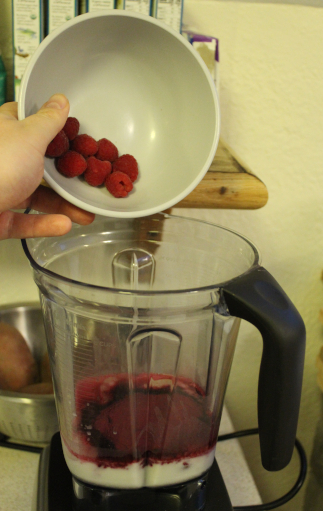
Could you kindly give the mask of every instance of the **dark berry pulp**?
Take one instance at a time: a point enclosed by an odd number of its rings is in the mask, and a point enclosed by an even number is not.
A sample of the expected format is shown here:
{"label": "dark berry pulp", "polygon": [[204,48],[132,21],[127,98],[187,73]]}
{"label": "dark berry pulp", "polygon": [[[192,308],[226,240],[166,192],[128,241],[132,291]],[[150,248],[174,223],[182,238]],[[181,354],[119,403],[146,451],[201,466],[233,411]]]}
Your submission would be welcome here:
{"label": "dark berry pulp", "polygon": [[76,391],[77,419],[75,425],[79,448],[78,453],[72,452],[80,459],[91,461],[102,467],[123,467],[134,462],[139,462],[144,466],[158,462],[167,463],[208,453],[215,445],[219,426],[207,406],[206,396],[202,389],[187,377],[174,380],[170,375],[142,374],[131,380],[125,375],[103,376],[81,380],[78,384]]}

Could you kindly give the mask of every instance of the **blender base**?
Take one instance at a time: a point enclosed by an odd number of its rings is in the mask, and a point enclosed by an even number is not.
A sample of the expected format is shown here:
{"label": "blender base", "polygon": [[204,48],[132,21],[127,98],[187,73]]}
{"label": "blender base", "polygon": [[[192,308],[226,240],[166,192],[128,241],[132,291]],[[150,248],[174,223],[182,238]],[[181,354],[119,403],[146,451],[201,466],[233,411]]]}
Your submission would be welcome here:
{"label": "blender base", "polygon": [[209,472],[198,479],[170,487],[163,487],[154,489],[146,488],[135,490],[117,490],[91,486],[72,477],[64,459],[59,432],[53,436],[49,446],[44,449],[40,458],[36,511],[144,511],[148,510],[153,511],[232,511],[232,507],[221,473],[215,460]]}

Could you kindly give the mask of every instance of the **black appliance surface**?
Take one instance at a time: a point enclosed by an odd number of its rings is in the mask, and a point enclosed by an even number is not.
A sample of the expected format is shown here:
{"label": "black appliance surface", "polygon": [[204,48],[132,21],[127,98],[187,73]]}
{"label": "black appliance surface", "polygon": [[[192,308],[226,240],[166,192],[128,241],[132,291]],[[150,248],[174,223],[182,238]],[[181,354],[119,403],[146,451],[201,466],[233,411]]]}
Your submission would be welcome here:
{"label": "black appliance surface", "polygon": [[[215,460],[207,476],[198,480],[171,487],[158,489],[126,490],[108,490],[101,488],[94,488],[79,481],[74,480],[74,485],[84,497],[80,500],[76,500],[73,488],[73,480],[65,461],[63,454],[60,436],[57,432],[53,437],[50,445],[43,450],[40,460],[36,511],[147,511],[203,511],[232,511],[232,506],[219,468]],[[187,495],[193,495],[191,499],[187,499]],[[205,501],[205,506],[201,505],[201,501]]]}

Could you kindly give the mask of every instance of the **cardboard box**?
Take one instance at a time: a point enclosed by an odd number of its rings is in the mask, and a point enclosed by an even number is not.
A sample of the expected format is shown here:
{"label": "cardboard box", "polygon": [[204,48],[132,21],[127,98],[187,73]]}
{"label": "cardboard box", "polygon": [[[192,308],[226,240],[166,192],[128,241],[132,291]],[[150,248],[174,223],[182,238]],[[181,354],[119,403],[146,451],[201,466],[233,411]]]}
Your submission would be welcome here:
{"label": "cardboard box", "polygon": [[208,68],[214,81],[217,88],[219,90],[219,39],[215,38],[216,37],[196,33],[189,31],[183,31],[183,34],[201,56]]}
{"label": "cardboard box", "polygon": [[44,37],[44,16],[42,0],[12,0],[13,33],[14,85],[14,100],[18,99],[20,83],[28,63],[30,59]]}
{"label": "cardboard box", "polygon": [[119,0],[117,8],[127,10],[140,13],[141,14],[149,15],[151,14],[152,4],[151,0]]}
{"label": "cardboard box", "polygon": [[152,8],[152,16],[164,22],[175,30],[181,33],[182,29],[183,5],[183,0],[154,0]]}
{"label": "cardboard box", "polygon": [[91,12],[108,9],[112,9],[116,8],[116,0],[87,0],[86,3],[86,12]]}
{"label": "cardboard box", "polygon": [[79,11],[78,6],[78,0],[47,0],[47,8],[46,12],[47,16],[46,23],[46,35],[47,35],[67,21],[77,16]]}

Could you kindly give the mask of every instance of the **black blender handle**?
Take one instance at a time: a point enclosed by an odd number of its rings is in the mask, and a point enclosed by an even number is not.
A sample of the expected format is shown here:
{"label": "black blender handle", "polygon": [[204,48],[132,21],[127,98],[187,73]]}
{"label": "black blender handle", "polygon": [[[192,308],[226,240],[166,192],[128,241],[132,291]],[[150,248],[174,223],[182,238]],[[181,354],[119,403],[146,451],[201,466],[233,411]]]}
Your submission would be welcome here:
{"label": "black blender handle", "polygon": [[263,351],[259,377],[258,396],[258,420],[262,463],[265,469],[272,471],[280,470],[287,466],[291,458],[295,442],[301,395],[305,350],[305,325],[300,315],[288,297],[270,273],[261,266],[256,266],[247,273],[234,279],[222,287],[223,295],[231,316],[241,317],[258,328],[263,338]]}

